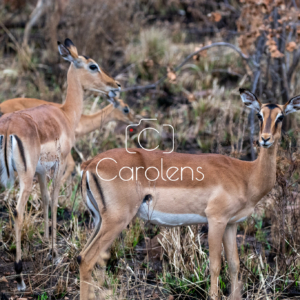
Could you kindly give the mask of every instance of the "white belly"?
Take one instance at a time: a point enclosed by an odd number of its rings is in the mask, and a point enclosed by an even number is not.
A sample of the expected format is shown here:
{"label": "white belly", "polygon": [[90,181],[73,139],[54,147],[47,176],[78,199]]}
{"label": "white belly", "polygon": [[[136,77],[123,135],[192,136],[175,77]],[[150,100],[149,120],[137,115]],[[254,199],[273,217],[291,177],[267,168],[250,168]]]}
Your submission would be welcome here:
{"label": "white belly", "polygon": [[237,218],[235,217],[231,218],[230,221],[231,222],[232,221],[235,223],[239,223],[245,221],[248,217],[249,216],[244,216],[246,217],[243,217],[235,221],[234,220]]}
{"label": "white belly", "polygon": [[202,216],[198,214],[178,214],[166,213],[155,210],[152,206],[149,206],[145,201],[140,207],[137,216],[146,221],[148,221],[154,224],[167,226],[171,226],[192,225],[202,223],[208,223],[207,218]]}

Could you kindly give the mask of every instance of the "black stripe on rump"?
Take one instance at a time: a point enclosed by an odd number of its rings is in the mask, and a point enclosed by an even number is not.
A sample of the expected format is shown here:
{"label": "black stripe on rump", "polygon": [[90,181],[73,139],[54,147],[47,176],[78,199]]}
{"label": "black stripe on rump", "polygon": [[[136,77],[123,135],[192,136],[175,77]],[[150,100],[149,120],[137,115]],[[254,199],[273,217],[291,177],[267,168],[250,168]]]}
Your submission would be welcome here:
{"label": "black stripe on rump", "polygon": [[25,157],[25,153],[22,141],[20,139],[17,135],[14,135],[15,138],[17,142],[18,146],[21,156],[25,169],[26,172],[27,170],[27,166]]}
{"label": "black stripe on rump", "polygon": [[97,179],[97,177],[93,172],[92,174],[93,178],[96,185],[98,191],[101,197],[101,198],[103,205],[104,210],[106,210],[106,204],[104,196],[100,183]]}
{"label": "black stripe on rump", "polygon": [[9,168],[8,168],[7,153],[7,136],[5,136],[5,140],[4,151],[4,157],[5,165],[7,172],[8,178],[10,177]]}
{"label": "black stripe on rump", "polygon": [[[98,213],[100,215],[98,206],[95,199],[94,198],[90,188],[88,180],[88,176],[86,176],[86,177],[87,193],[90,200],[95,209]],[[90,208],[91,214],[92,212],[93,217],[95,217],[93,212]]]}
{"label": "black stripe on rump", "polygon": [[[3,144],[3,135],[1,135],[0,138],[0,150],[2,150]],[[3,170],[4,166],[0,165],[0,176],[3,172]]]}

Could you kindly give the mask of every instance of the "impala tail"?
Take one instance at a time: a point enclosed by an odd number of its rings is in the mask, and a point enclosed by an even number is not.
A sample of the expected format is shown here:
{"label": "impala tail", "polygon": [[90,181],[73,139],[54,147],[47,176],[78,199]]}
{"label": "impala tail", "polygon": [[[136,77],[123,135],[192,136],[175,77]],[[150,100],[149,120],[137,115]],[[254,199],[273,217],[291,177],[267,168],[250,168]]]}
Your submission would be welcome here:
{"label": "impala tail", "polygon": [[93,189],[94,185],[97,185],[96,180],[99,178],[92,173],[88,171],[84,171],[82,175],[82,179],[81,184],[83,199],[90,211],[93,217],[94,221],[94,225],[96,228],[101,225],[100,224],[101,220],[100,210],[97,201],[95,197],[96,193],[93,192]]}
{"label": "impala tail", "polygon": [[[84,202],[87,206],[90,211],[94,221],[94,225],[95,229],[91,237],[88,242],[88,245],[92,241],[99,231],[101,226],[101,211],[102,213],[106,210],[104,197],[102,192],[98,176],[89,170],[85,169],[87,170],[82,171],[81,188],[82,197]],[[99,188],[101,191],[99,194]]]}

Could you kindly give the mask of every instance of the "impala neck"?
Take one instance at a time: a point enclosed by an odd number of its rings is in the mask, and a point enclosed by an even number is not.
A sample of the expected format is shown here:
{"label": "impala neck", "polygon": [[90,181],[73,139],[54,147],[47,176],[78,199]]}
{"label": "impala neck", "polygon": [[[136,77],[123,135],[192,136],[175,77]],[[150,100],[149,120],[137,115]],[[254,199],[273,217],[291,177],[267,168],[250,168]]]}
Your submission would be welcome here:
{"label": "impala neck", "polygon": [[80,123],[78,127],[78,130],[76,130],[76,137],[87,134],[95,130],[100,128],[102,125],[114,120],[114,117],[113,112],[115,108],[112,104],[110,104],[98,112],[94,114],[90,115],[82,115],[80,121]]}
{"label": "impala neck", "polygon": [[62,105],[61,109],[64,111],[68,118],[74,130],[79,122],[82,113],[83,105],[83,88],[79,79],[78,72],[73,63],[71,63],[67,76],[67,85],[68,83],[67,91],[66,100],[64,104]]}
{"label": "impala neck", "polygon": [[254,167],[253,171],[251,175],[251,184],[253,184],[249,187],[255,191],[255,195],[253,199],[256,203],[257,202],[270,191],[273,187],[275,183],[276,179],[276,157],[278,145],[278,141],[275,141],[273,145],[269,148],[265,148],[261,147],[260,153],[258,158],[254,162],[253,168]]}

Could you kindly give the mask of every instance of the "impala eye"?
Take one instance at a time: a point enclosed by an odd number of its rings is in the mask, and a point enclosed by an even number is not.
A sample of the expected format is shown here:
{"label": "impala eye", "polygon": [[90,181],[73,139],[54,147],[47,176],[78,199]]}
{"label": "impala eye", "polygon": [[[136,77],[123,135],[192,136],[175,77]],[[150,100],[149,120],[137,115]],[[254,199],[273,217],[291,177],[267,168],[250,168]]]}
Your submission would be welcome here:
{"label": "impala eye", "polygon": [[282,115],[278,117],[276,121],[277,122],[282,122],[284,118],[284,116]]}
{"label": "impala eye", "polygon": [[97,65],[91,65],[89,66],[90,70],[94,71],[99,69],[98,68]]}
{"label": "impala eye", "polygon": [[128,106],[125,106],[123,110],[124,113],[127,114],[129,113],[129,109]]}
{"label": "impala eye", "polygon": [[264,120],[263,119],[261,115],[262,114],[257,113],[257,116],[260,121]]}

